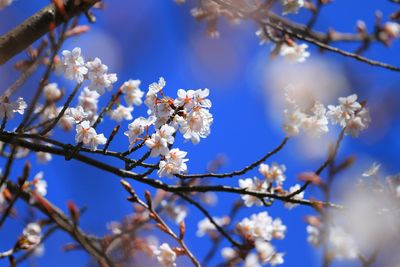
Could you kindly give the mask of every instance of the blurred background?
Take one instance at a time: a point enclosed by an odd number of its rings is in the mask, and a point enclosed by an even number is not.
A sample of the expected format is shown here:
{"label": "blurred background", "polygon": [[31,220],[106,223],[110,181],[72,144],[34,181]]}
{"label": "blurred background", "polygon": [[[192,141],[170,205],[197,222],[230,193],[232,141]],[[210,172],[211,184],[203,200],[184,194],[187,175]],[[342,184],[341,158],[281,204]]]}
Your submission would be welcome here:
{"label": "blurred background", "polygon": [[[289,84],[296,85],[300,96],[313,96],[325,104],[336,104],[337,97],[357,93],[360,99],[367,100],[373,123],[356,139],[347,136],[342,143],[338,158],[356,155],[356,163],[338,179],[350,184],[358,180],[362,172],[375,161],[382,163],[382,173],[393,174],[399,171],[400,141],[399,73],[370,66],[329,52],[321,53],[314,47],[310,46],[311,57],[303,64],[292,65],[277,59],[269,59],[270,45],[260,46],[255,32],[258,27],[249,21],[234,25],[223,20],[219,21],[220,37],[212,40],[205,34],[205,25],[194,20],[189,11],[198,1],[191,1],[184,5],[177,5],[172,1],[143,0],[105,1],[105,10],[95,10],[96,22],[88,33],[65,42],[64,49],[81,48],[86,59],[98,57],[108,66],[110,71],[118,74],[117,87],[130,78],[142,80],[141,90],[147,91],[147,86],[162,76],[167,80],[165,92],[173,98],[179,88],[189,89],[210,88],[214,121],[211,135],[195,146],[178,138],[176,146],[188,152],[189,173],[205,172],[208,162],[223,154],[227,162],[219,171],[225,172],[242,168],[277,146],[284,137],[281,127],[283,120],[283,89]],[[46,165],[36,164],[36,159],[32,156],[33,174],[42,170],[48,183],[48,199],[66,211],[67,200],[74,200],[79,207],[88,207],[81,219],[81,227],[90,233],[100,235],[108,233],[107,222],[120,220],[132,211],[132,205],[126,201],[127,193],[120,187],[119,178],[73,161],[66,162],[59,156]],[[272,217],[280,217],[288,228],[286,239],[273,243],[277,250],[285,253],[285,266],[320,266],[320,251],[307,243],[304,216],[316,213],[309,207],[298,207],[289,211],[279,202],[267,210]],[[292,139],[282,151],[267,163],[276,162],[287,166],[286,189],[297,183],[297,173],[315,170],[326,157],[328,146],[338,137],[339,129],[330,126],[330,133],[317,140],[301,136]],[[323,10],[315,28],[325,32],[330,26],[342,32],[354,32],[357,19],[365,20],[368,30],[373,28],[375,11],[380,9],[385,19],[399,6],[388,1],[355,0],[351,1],[335,1]],[[87,255],[80,251],[64,252],[62,248],[70,239],[65,233],[57,232],[45,244],[45,254],[20,266],[86,266],[89,260]],[[0,12],[0,34],[3,34],[50,2],[43,0],[16,0],[11,6]],[[25,220],[30,220],[29,209],[24,203],[17,203],[18,219],[9,219],[0,231],[0,250],[8,249],[22,230]],[[208,237],[196,238],[197,222],[204,218],[196,210],[190,209],[186,220],[187,230],[187,242],[195,255],[202,259],[211,244]],[[400,41],[388,48],[374,43],[364,56],[400,66]],[[20,55],[0,68],[1,90],[5,90],[19,75],[12,65],[24,56]],[[216,216],[226,215],[228,206],[240,197],[221,193],[216,204],[208,209]],[[18,93],[29,101],[43,70],[39,70]],[[120,132],[111,146],[113,150],[127,150],[128,140],[123,134],[129,122],[124,121]],[[75,85],[60,77],[52,76],[50,82],[58,82],[68,93]],[[63,134],[60,130],[54,137],[65,142],[74,143],[74,132]],[[115,124],[107,119],[97,128],[107,136]],[[237,221],[264,208],[251,208],[240,212]],[[319,190],[311,187],[304,196],[308,198],[321,196]],[[307,21],[311,12],[303,10],[295,17],[299,21]],[[146,111],[144,105],[133,111],[133,117],[144,116]],[[16,178],[21,172],[22,161],[15,165],[11,177]],[[352,52],[357,46],[350,44],[334,44]],[[335,266],[358,266],[359,263],[340,261]],[[135,181],[132,186],[140,193],[147,188]],[[222,259],[219,253],[210,265],[220,263]],[[238,178],[223,181],[236,186]],[[259,174],[255,170],[242,178],[252,177]],[[101,98],[104,104],[109,98],[109,93]],[[160,233],[160,240],[171,241]],[[89,24],[83,16],[80,23]],[[186,261],[181,266],[189,266]],[[209,180],[217,184],[222,182]]]}

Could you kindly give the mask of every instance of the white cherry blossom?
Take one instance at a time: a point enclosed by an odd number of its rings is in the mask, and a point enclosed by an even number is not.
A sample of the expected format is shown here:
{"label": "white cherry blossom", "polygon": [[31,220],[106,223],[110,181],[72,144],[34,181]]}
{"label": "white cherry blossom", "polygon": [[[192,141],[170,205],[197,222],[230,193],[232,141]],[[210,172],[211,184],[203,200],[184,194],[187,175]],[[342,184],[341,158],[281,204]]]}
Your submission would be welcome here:
{"label": "white cherry blossom", "polygon": [[[201,237],[207,234],[210,235],[211,235],[217,231],[216,227],[215,226],[208,218],[204,218],[204,219],[198,222],[196,235],[199,237]],[[213,217],[213,219],[217,225],[222,227],[228,224],[229,224],[230,220],[229,217]]]}
{"label": "white cherry blossom", "polygon": [[[289,190],[289,194],[291,194],[299,190],[302,187],[298,184],[295,185],[290,187]],[[304,192],[305,191],[301,192],[292,197],[292,199],[300,200],[304,198]],[[291,209],[299,205],[295,203],[285,202],[285,204],[284,204],[286,208]]]}
{"label": "white cherry blossom", "polygon": [[86,112],[96,113],[98,108],[98,100],[100,96],[96,91],[92,91],[85,87],[80,94],[78,100],[79,98],[79,104],[84,110]]}
{"label": "white cherry blossom", "polygon": [[90,141],[90,148],[92,151],[96,150],[99,145],[103,145],[106,144],[107,140],[107,138],[103,135],[105,134],[97,134],[93,136],[93,137]]}
{"label": "white cherry blossom", "polygon": [[[267,192],[268,187],[269,185],[267,181],[263,180],[259,180],[258,178],[254,177],[253,179],[249,178],[245,179],[240,179],[239,182],[239,187],[245,189],[252,191],[263,193]],[[250,207],[254,205],[258,206],[262,206],[264,204],[263,203],[258,197],[244,194],[245,195],[241,195],[242,200],[243,198],[244,204],[248,207]]]}
{"label": "white cherry blossom", "polygon": [[77,143],[81,143],[81,142],[85,145],[90,145],[90,143],[95,136],[96,136],[96,132],[94,128],[92,128],[89,121],[85,120],[76,126],[76,134],[75,139]]}
{"label": "white cherry blossom", "polygon": [[301,44],[299,45],[293,42],[290,45],[285,43],[281,45],[279,52],[281,56],[285,57],[288,61],[292,62],[296,62],[300,63],[305,61],[310,55],[311,54],[307,51],[308,45],[306,44]]}
{"label": "white cherry blossom", "polygon": [[26,225],[23,231],[22,236],[20,239],[19,246],[22,249],[31,249],[35,247],[41,242],[42,238],[42,231],[41,226],[37,223],[33,222]]}
{"label": "white cherry blossom", "polygon": [[7,119],[11,119],[14,117],[14,113],[24,114],[24,112],[27,106],[26,102],[24,101],[22,97],[20,97],[14,102],[9,102],[9,100],[4,98],[0,100],[0,118],[3,119],[7,116]]}
{"label": "white cherry blossom", "polygon": [[320,230],[319,228],[313,225],[307,225],[306,230],[308,235],[307,240],[307,241],[314,246],[318,246],[320,243],[320,234],[321,236]]}
{"label": "white cherry blossom", "polygon": [[336,258],[341,259],[355,259],[358,257],[359,253],[357,245],[351,235],[338,226],[333,226],[329,228],[328,239],[330,252],[331,251]]}
{"label": "white cherry blossom", "polygon": [[381,165],[376,162],[373,162],[373,163],[368,170],[365,171],[362,175],[362,176],[367,177],[372,177],[376,176],[381,166]]}
{"label": "white cherry blossom", "polygon": [[43,92],[44,96],[47,101],[52,101],[50,102],[57,100],[61,97],[61,91],[58,87],[58,84],[56,83],[50,83],[45,86],[44,85]]}
{"label": "white cherry blossom", "polygon": [[283,6],[283,15],[290,14],[290,13],[297,14],[300,8],[301,8],[304,6],[305,2],[304,0],[281,0],[281,2]]}
{"label": "white cherry blossom", "polygon": [[147,96],[156,95],[158,93],[165,87],[166,83],[163,77],[160,77],[158,83],[155,83],[155,82],[149,85],[149,89],[147,93]]}
{"label": "white cherry blossom", "polygon": [[42,153],[41,151],[36,153],[37,161],[42,164],[48,163],[48,162],[52,160],[52,155],[51,153],[43,152]]}
{"label": "white cherry blossom", "polygon": [[135,80],[129,79],[131,80],[126,81],[121,87],[122,92],[124,93],[124,97],[126,102],[128,106],[134,105],[138,106],[142,104],[142,98],[144,94],[144,92],[140,90],[139,85],[140,87],[141,81],[139,80]]}
{"label": "white cherry blossom", "polygon": [[261,239],[256,239],[255,243],[255,247],[260,259],[263,264],[268,264],[272,266],[274,266],[285,263],[284,262],[283,257],[284,253],[277,253],[274,248],[270,243],[265,241]]}
{"label": "white cherry blossom", "polygon": [[266,180],[271,183],[275,182],[277,185],[281,185],[285,180],[286,178],[285,173],[286,169],[285,165],[281,164],[273,163],[270,165],[263,163],[261,163],[259,168],[259,172],[263,175]]}
{"label": "white cherry blossom", "polygon": [[285,237],[286,226],[284,226],[279,218],[273,220],[268,214],[268,212],[264,211],[266,212],[261,212],[257,214],[252,214],[250,218],[245,218],[237,224],[237,228],[240,233],[247,238],[254,240],[258,238],[262,238],[263,240],[268,241],[272,240],[273,238],[277,239],[281,239]]}
{"label": "white cherry blossom", "polygon": [[186,119],[180,120],[178,122],[180,125],[180,131],[185,139],[191,140],[193,144],[198,144],[201,138],[205,138],[211,133],[210,127],[213,121],[213,118],[211,114],[207,109],[201,108],[197,108],[189,113]]}
{"label": "white cherry blossom", "polygon": [[7,186],[8,185],[4,184],[0,187],[0,206],[4,204],[6,200],[5,193],[5,191]]}
{"label": "white cherry blossom", "polygon": [[194,90],[190,90],[186,91],[182,89],[178,89],[177,94],[178,96],[179,97],[174,100],[174,105],[180,107],[184,107],[187,109],[191,109],[194,107],[195,103],[194,98],[195,92]]}
{"label": "white cherry blossom", "polygon": [[164,267],[175,267],[177,266],[175,261],[177,256],[176,254],[167,243],[163,243],[162,245],[157,248],[154,252],[154,254],[156,257],[159,263]]}
{"label": "white cherry blossom", "polygon": [[152,121],[143,117],[138,117],[140,118],[136,118],[133,122],[128,125],[128,130],[124,133],[129,139],[129,148],[132,148],[133,146],[136,142],[138,137],[145,132],[146,128],[148,128],[152,123]]}
{"label": "white cherry blossom", "polygon": [[[156,133],[152,134],[151,138],[147,140],[146,141],[145,143],[147,147],[151,149],[151,153],[150,156],[155,157],[156,157],[160,155],[166,156],[169,151],[168,144],[169,144],[167,139],[163,137],[166,137],[171,141],[173,142],[172,136],[161,135],[159,130],[157,130]],[[163,134],[167,133],[164,130]]]}
{"label": "white cherry blossom", "polygon": [[81,50],[78,46],[71,51],[65,49],[62,53],[63,57],[60,64],[59,68],[66,78],[70,80],[74,80],[79,83],[83,82],[88,71],[87,67],[85,66],[85,62],[81,54]]}
{"label": "white cherry blossom", "polygon": [[125,106],[120,104],[116,109],[111,110],[109,116],[110,114],[111,119],[116,120],[114,121],[120,122],[123,120],[131,120],[133,119],[132,115],[133,107],[125,107]]}
{"label": "white cherry blossom", "polygon": [[163,177],[165,176],[169,178],[172,178],[174,174],[179,174],[188,172],[187,171],[187,167],[186,163],[189,159],[185,159],[187,152],[182,151],[177,148],[174,148],[169,151],[164,160],[160,161],[158,173],[159,177]]}
{"label": "white cherry blossom", "polygon": [[224,259],[229,261],[230,260],[231,260],[235,258],[238,256],[237,253],[233,248],[229,247],[225,247],[221,250],[221,254]]}
{"label": "white cherry blossom", "polygon": [[326,133],[329,131],[328,124],[328,119],[325,114],[326,114],[326,108],[321,103],[317,102],[316,101],[311,111],[314,114],[308,117],[305,117],[302,123],[303,129],[312,135],[319,137],[321,134]]}
{"label": "white cherry blossom", "polygon": [[209,89],[205,88],[207,89],[199,89],[194,92],[194,97],[195,105],[204,108],[211,108],[211,101],[208,99],[207,98],[209,95]]}
{"label": "white cherry blossom", "polygon": [[[42,197],[46,196],[47,192],[47,182],[48,181],[44,180],[44,173],[42,172],[38,172],[35,176],[30,184],[32,185],[32,191],[36,194]],[[30,199],[30,204],[34,204],[35,203],[35,199],[36,198],[32,197]]]}

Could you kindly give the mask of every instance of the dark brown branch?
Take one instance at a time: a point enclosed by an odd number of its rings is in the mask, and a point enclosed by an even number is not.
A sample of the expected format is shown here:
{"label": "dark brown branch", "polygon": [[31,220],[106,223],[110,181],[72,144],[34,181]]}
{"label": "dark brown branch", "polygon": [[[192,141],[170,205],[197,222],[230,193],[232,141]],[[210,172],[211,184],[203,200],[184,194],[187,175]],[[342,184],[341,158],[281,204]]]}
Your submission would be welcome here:
{"label": "dark brown branch", "polygon": [[[84,1],[66,0],[64,6],[64,12],[57,9],[54,4],[50,4],[45,7],[30,17],[7,33],[0,37],[0,65],[2,65],[10,59],[28,47],[37,40],[50,31],[50,30],[71,18],[76,16],[86,11],[100,0],[88,0]],[[74,4],[79,1],[78,5]]]}
{"label": "dark brown branch", "polygon": [[294,199],[288,198],[284,195],[251,191],[245,189],[221,185],[209,186],[178,186],[166,184],[159,180],[154,180],[139,174],[119,168],[109,165],[103,161],[96,160],[78,153],[72,153],[74,147],[71,145],[63,145],[61,149],[38,143],[34,143],[22,139],[16,138],[17,134],[13,133],[4,132],[0,134],[0,141],[24,147],[36,152],[40,151],[75,159],[82,162],[113,174],[119,177],[125,178],[129,178],[148,185],[154,188],[162,189],[162,190],[175,193],[180,192],[184,193],[191,192],[222,192],[238,194],[243,194],[255,196],[259,198],[272,198],[281,200],[288,202],[314,207],[316,203],[324,206],[342,209],[342,206],[334,204],[308,200],[304,199]]}
{"label": "dark brown branch", "polygon": [[221,174],[211,173],[202,174],[180,175],[175,175],[179,178],[183,179],[204,178],[208,177],[219,178],[225,178],[237,176],[242,175],[255,168],[262,163],[268,159],[268,158],[277,153],[284,147],[289,139],[287,136],[278,146],[258,160],[252,163],[241,170],[235,171],[228,173]]}

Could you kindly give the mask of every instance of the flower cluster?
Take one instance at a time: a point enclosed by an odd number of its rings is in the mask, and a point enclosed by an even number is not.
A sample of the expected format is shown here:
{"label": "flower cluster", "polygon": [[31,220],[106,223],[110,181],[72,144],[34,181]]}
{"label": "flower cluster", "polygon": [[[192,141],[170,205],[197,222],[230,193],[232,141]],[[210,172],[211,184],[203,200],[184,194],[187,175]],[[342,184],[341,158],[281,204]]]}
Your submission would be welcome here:
{"label": "flower cluster", "polygon": [[307,51],[308,45],[306,44],[298,44],[294,42],[290,42],[290,44],[286,43],[282,44],[279,49],[279,54],[290,62],[296,62],[300,63],[305,61],[310,55],[311,54]]}
{"label": "flower cluster", "polygon": [[104,135],[105,134],[97,134],[96,130],[92,127],[91,126],[89,121],[85,120],[80,123],[76,126],[76,134],[75,139],[77,143],[82,143],[87,146],[89,146],[92,150],[96,150],[99,145],[104,145],[107,141],[107,140]]}
{"label": "flower cluster", "polygon": [[347,97],[339,97],[339,106],[328,105],[328,112],[324,105],[316,101],[310,111],[303,110],[297,105],[296,101],[287,96],[288,108],[284,110],[285,118],[285,122],[283,128],[288,136],[294,136],[299,134],[301,129],[316,136],[326,133],[329,131],[328,125],[329,119],[333,125],[338,124],[343,128],[345,128],[345,133],[357,137],[361,131],[367,128],[370,122],[369,111],[357,101],[357,95],[354,94]]}
{"label": "flower cluster", "polygon": [[[99,145],[103,145],[108,141],[103,134],[98,134],[92,126],[98,118],[97,114],[99,97],[104,94],[106,89],[111,91],[113,84],[117,81],[117,77],[115,73],[108,73],[108,68],[97,56],[94,60],[85,62],[85,61],[78,46],[71,51],[65,50],[62,53],[63,57],[58,66],[58,71],[63,74],[68,79],[74,80],[79,83],[83,83],[85,79],[89,80],[89,85],[83,89],[79,96],[79,104],[74,108],[68,108],[59,122],[59,125],[66,130],[71,130],[76,123],[76,132],[75,141],[89,147],[92,150],[96,150]],[[120,121],[124,118],[127,119],[133,119],[130,113],[133,109],[125,108],[121,106],[110,112],[111,118]],[[54,117],[60,112],[62,108],[58,108]],[[53,94],[55,92],[53,88]]]}
{"label": "flower cluster", "polygon": [[283,15],[289,14],[291,13],[295,14],[299,12],[299,9],[303,7],[305,3],[305,1],[303,0],[281,0],[281,2],[283,6]]}
{"label": "flower cluster", "polygon": [[168,243],[164,243],[161,245],[153,252],[161,266],[166,267],[175,267],[177,266],[175,262],[177,257],[177,256],[176,252],[172,250]]}
{"label": "flower cluster", "polygon": [[22,115],[27,106],[26,102],[22,99],[24,98],[19,97],[15,102],[11,102],[6,98],[1,99],[0,102],[0,117],[1,119],[8,118],[6,119],[11,119],[14,117],[14,113],[18,113]]}
{"label": "flower cluster", "polygon": [[322,240],[320,239],[325,238],[324,242],[326,242],[328,249],[332,256],[338,259],[356,259],[359,254],[359,250],[357,245],[355,241],[352,236],[339,226],[326,226],[322,224],[318,226],[309,224],[306,229],[308,234],[307,241],[315,246],[321,245]]}
{"label": "flower cluster", "polygon": [[[260,193],[273,193],[276,191],[283,194],[282,185],[286,178],[285,173],[286,168],[285,165],[280,165],[276,163],[273,163],[270,165],[262,163],[259,168],[259,172],[263,175],[263,180],[256,177],[252,178],[242,179],[239,180],[239,187],[246,190],[253,192]],[[260,197],[246,194],[243,194],[241,197],[248,208],[254,205],[259,206],[264,205],[265,199]],[[290,188],[289,193],[293,193],[300,188],[300,185],[295,185]],[[304,197],[304,193],[302,192],[293,197],[297,199],[301,199]],[[287,208],[291,208],[295,206],[295,204],[289,203],[284,204]]]}
{"label": "flower cluster", "polygon": [[[215,226],[208,218],[204,218],[204,219],[198,222],[198,229],[196,235],[199,237],[201,237],[207,234],[211,236],[213,236],[216,232],[217,230]],[[224,226],[228,225],[230,222],[230,218],[226,216],[224,217],[213,217],[214,222],[219,226],[223,227]]]}
{"label": "flower cluster", "polygon": [[[257,214],[253,214],[250,218],[245,218],[237,224],[237,230],[241,236],[253,244],[256,251],[256,253],[249,253],[246,258],[244,264],[246,266],[260,266],[266,264],[273,266],[284,263],[283,254],[276,251],[271,242],[272,240],[276,239],[280,240],[285,237],[286,227],[279,218],[273,219],[269,216],[267,212],[262,212]],[[222,253],[223,257],[228,260],[238,257],[235,252],[230,248],[223,248]]]}
{"label": "flower cluster", "polygon": [[165,159],[161,161],[160,160],[158,175],[161,177],[165,176],[171,178],[173,174],[184,173],[188,172],[187,171],[187,167],[186,163],[189,159],[185,159],[187,152],[182,151],[177,148],[170,150],[166,156],[165,154]]}
{"label": "flower cluster", "polygon": [[29,223],[24,229],[22,235],[19,239],[17,243],[16,248],[21,249],[29,250],[34,248],[41,242],[42,238],[42,233],[41,226],[37,223]]}
{"label": "flower cluster", "polygon": [[356,137],[359,135],[359,132],[369,127],[370,119],[368,110],[361,104],[357,100],[357,94],[353,94],[347,97],[339,97],[339,105],[335,106],[331,105],[328,106],[329,111],[326,114],[333,124],[339,124],[343,128],[345,128],[346,133]]}
{"label": "flower cluster", "polygon": [[[125,133],[129,140],[129,147],[132,149],[138,140],[143,140],[145,144],[150,150],[150,157],[161,157],[158,173],[160,177],[171,177],[175,174],[187,173],[186,157],[187,153],[177,148],[170,149],[174,142],[177,131],[181,132],[185,140],[190,140],[195,144],[199,143],[201,138],[207,137],[210,133],[210,127],[213,121],[212,114],[208,111],[211,106],[211,101],[207,98],[209,94],[209,89],[187,90],[179,89],[177,98],[173,99],[166,96],[163,91],[166,85],[165,79],[161,77],[158,82],[150,83],[144,102],[148,109],[149,118],[139,117],[128,125],[128,129]],[[125,82],[121,89],[124,93],[127,104],[140,105],[142,101],[143,92],[139,89],[140,80],[130,80]],[[149,128],[154,125],[155,132],[149,136]],[[125,111],[125,116],[129,113]]]}
{"label": "flower cluster", "polygon": [[78,46],[71,51],[65,50],[62,53],[63,57],[58,66],[58,72],[63,74],[67,79],[74,80],[78,83],[82,83],[87,78],[90,82],[88,89],[92,91],[95,91],[101,95],[105,93],[105,89],[110,90],[112,89],[112,85],[117,81],[117,77],[115,73],[107,73],[108,69],[106,65],[102,64],[101,60],[97,57],[92,61],[85,62],[84,58],[81,54],[81,50]]}
{"label": "flower cluster", "polygon": [[[31,188],[32,192],[41,197],[42,197],[46,196],[47,192],[47,182],[48,181],[44,180],[44,173],[42,172],[38,172],[35,176],[32,181],[27,184],[31,186]],[[34,204],[36,200],[35,199],[34,197],[31,197],[30,202],[30,204]]]}

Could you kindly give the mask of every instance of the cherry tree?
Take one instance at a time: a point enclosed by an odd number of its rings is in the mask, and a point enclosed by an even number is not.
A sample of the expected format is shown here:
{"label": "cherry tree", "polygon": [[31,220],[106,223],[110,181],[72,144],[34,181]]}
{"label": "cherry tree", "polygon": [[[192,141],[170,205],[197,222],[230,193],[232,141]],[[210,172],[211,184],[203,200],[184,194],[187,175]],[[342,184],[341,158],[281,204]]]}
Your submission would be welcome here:
{"label": "cherry tree", "polygon": [[[328,103],[314,96],[307,96],[306,104],[298,95],[297,84],[287,84],[281,89],[281,109],[274,111],[280,114],[281,140],[273,140],[277,144],[258,158],[248,154],[249,163],[229,172],[219,172],[225,160],[219,157],[208,164],[206,173],[190,172],[191,155],[175,144],[178,139],[197,147],[214,131],[223,131],[213,127],[213,88],[186,89],[170,88],[167,77],[157,77],[152,84],[144,84],[138,76],[124,81],[100,57],[88,58],[80,45],[68,51],[63,46],[66,40],[75,38],[78,45],[81,35],[91,35],[88,23],[96,23],[95,14],[112,5],[112,1],[88,0],[54,0],[45,7],[0,37],[0,64],[5,64],[24,51],[24,59],[16,62],[14,71],[20,75],[12,85],[3,90],[0,102],[0,154],[4,160],[0,182],[0,233],[9,236],[1,228],[7,220],[25,220],[25,226],[6,250],[0,252],[0,261],[14,266],[45,251],[47,238],[57,230],[65,231],[71,240],[64,250],[84,250],[98,266],[135,266],[138,262],[166,266],[207,266],[217,257],[220,261],[219,266],[284,266],[286,253],[292,253],[281,244],[288,231],[285,221],[269,212],[271,207],[278,205],[288,213],[293,209],[307,209],[308,214],[304,228],[310,245],[321,251],[322,267],[346,260],[364,266],[372,266],[393,249],[398,243],[400,180],[398,175],[387,176],[380,172],[380,164],[374,162],[360,177],[352,190],[337,201],[334,189],[335,178],[358,162],[351,156],[337,157],[344,138],[350,142],[361,135],[374,121],[368,105],[375,99],[361,99],[354,93],[343,95]],[[341,32],[332,28],[322,31],[314,29],[318,19],[336,3],[327,0],[177,0],[171,3],[185,9],[190,5],[193,18],[206,25],[206,33],[203,38],[225,38],[218,26],[221,20],[235,24],[250,22],[261,45],[268,46],[270,60],[283,60],[305,69],[315,54],[310,48],[318,48],[322,56],[329,53],[365,64],[370,68],[394,72],[400,71],[399,67],[366,56],[364,52],[374,49],[376,43],[389,48],[400,35],[399,13],[394,2],[392,15],[387,19],[377,11],[372,32],[362,20],[349,27],[349,32]],[[49,164],[56,157],[64,158],[66,166],[72,159],[86,168],[95,168],[116,177],[134,210],[120,221],[108,222],[108,234],[100,236],[87,232],[79,223],[85,211],[71,200],[66,207],[57,206],[46,196],[49,189],[45,177],[46,165],[37,173],[32,173],[31,155],[36,156],[38,164]],[[315,142],[332,131],[339,133],[314,171],[303,170],[296,179],[288,178],[285,161],[276,162],[273,158],[300,136],[306,136]],[[196,238],[210,238],[213,242],[202,259],[198,257],[195,244],[188,237],[187,218],[191,209],[199,213]],[[233,200],[232,205],[224,210],[225,216],[216,216],[209,208],[221,194],[228,194]],[[21,97],[26,80],[40,74],[31,99]],[[20,200],[36,214],[34,221],[15,205]],[[53,77],[71,81],[74,85],[71,91],[63,90]],[[115,150],[113,141],[118,136],[124,136],[126,150]],[[5,15],[13,0],[0,0],[0,8]],[[310,187],[320,191],[317,198],[309,194]],[[307,21],[296,18],[302,12],[310,15]],[[113,125],[105,131],[98,128],[101,124]],[[137,183],[147,186],[145,190],[136,190]],[[22,170],[16,169],[16,161],[24,164]],[[167,238],[157,239],[163,233]],[[348,48],[341,43],[354,45]]]}

